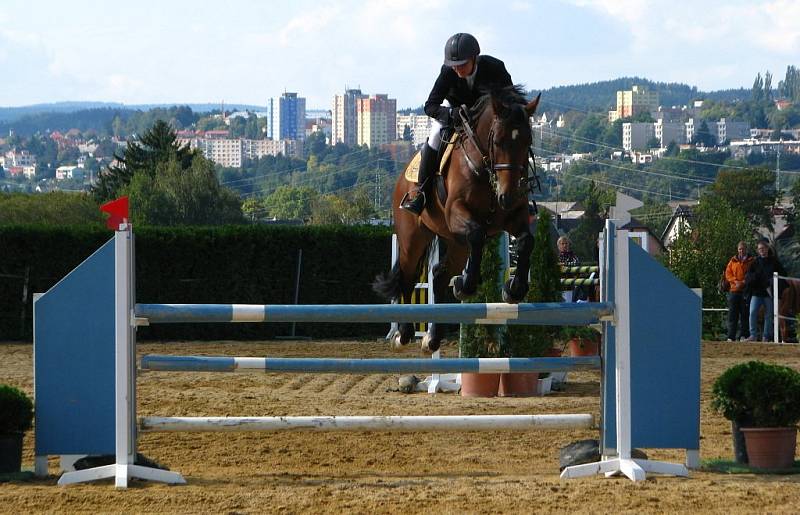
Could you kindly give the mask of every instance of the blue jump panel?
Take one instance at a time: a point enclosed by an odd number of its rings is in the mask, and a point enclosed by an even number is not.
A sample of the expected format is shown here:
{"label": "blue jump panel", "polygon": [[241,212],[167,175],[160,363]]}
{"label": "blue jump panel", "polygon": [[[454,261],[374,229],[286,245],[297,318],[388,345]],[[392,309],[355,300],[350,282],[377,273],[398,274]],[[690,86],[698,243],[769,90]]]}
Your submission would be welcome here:
{"label": "blue jump panel", "polygon": [[40,456],[66,454],[113,454],[115,450],[114,389],[115,379],[114,328],[114,242],[112,238],[34,303],[34,367],[36,435],[35,454]]}
{"label": "blue jump panel", "polygon": [[[642,448],[699,449],[700,414],[699,410],[700,388],[701,301],[699,297],[636,244],[629,240],[630,269],[632,446]],[[603,447],[616,448],[615,380],[615,348],[612,344],[604,346],[604,358],[609,365],[604,372],[604,424]]]}

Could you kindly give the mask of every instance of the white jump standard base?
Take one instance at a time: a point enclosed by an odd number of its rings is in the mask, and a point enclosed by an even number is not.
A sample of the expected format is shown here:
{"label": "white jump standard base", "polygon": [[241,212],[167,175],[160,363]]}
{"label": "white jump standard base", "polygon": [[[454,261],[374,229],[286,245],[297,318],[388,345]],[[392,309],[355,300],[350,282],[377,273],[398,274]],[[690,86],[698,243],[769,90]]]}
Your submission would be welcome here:
{"label": "white jump standard base", "polygon": [[559,476],[563,479],[568,479],[591,476],[596,474],[603,473],[607,476],[623,474],[633,481],[645,481],[647,473],[661,474],[684,477],[689,477],[688,469],[683,465],[656,461],[627,458],[614,458],[606,461],[572,466],[565,468]]}
{"label": "white jump standard base", "polygon": [[60,486],[78,483],[105,479],[110,478],[115,478],[115,486],[118,488],[127,488],[130,479],[134,478],[161,482],[169,484],[186,484],[185,480],[181,474],[165,470],[136,465],[111,464],[106,466],[97,467],[89,469],[63,473],[58,482]]}

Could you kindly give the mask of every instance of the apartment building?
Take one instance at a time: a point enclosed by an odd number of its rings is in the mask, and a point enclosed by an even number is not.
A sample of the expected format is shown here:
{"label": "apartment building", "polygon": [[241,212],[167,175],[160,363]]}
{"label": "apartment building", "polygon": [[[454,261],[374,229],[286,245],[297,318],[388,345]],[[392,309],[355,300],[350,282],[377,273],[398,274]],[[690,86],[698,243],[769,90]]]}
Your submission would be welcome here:
{"label": "apartment building", "polygon": [[686,143],[685,135],[686,135],[684,123],[678,122],[670,122],[659,119],[654,124],[654,137],[659,140],[661,148],[666,148],[671,142],[675,142],[677,144],[682,144]]}
{"label": "apartment building", "polygon": [[652,113],[658,111],[659,100],[659,96],[657,92],[648,90],[642,86],[634,85],[630,91],[617,91],[616,110],[608,112],[608,122],[612,122],[620,118],[632,117],[642,112]]}
{"label": "apartment building", "polygon": [[274,140],[290,139],[293,140],[301,140],[305,139],[305,133],[306,99],[293,92],[286,92],[278,98],[272,98],[268,99],[266,116],[267,120],[267,137]]}
{"label": "apartment building", "polygon": [[282,155],[290,157],[302,158],[304,151],[303,140],[277,140],[261,139],[257,140],[245,139],[241,139],[241,147],[242,157],[248,159],[254,159],[266,156],[271,156]]}
{"label": "apartment building", "polygon": [[622,135],[623,149],[630,152],[635,149],[646,149],[650,140],[655,137],[655,123],[634,122],[627,122],[622,124]]}
{"label": "apartment building", "polygon": [[292,157],[303,158],[303,140],[275,140],[265,139],[261,140],[220,138],[194,137],[192,138],[180,138],[176,141],[181,145],[187,145],[193,149],[198,149],[208,159],[215,163],[225,167],[240,168],[244,159],[254,159],[269,155],[273,156],[281,154]]}
{"label": "apartment building", "polygon": [[661,148],[665,148],[673,142],[679,145],[691,143],[702,125],[705,122],[716,144],[722,144],[727,141],[748,138],[750,134],[750,124],[742,121],[729,121],[723,118],[716,122],[692,118],[690,118],[685,122],[667,122],[661,119],[653,123],[623,123],[623,148],[627,151],[646,149],[648,141],[652,138],[658,139]]}
{"label": "apartment building", "polygon": [[[715,133],[718,145],[727,141],[749,138],[750,133],[750,125],[748,122],[740,121],[729,121],[722,117],[716,124],[716,131],[711,130],[713,135]],[[709,129],[713,129],[710,125]]]}
{"label": "apartment building", "polygon": [[36,163],[36,158],[29,151],[12,149],[5,153],[4,166],[8,168],[13,167],[35,167]]}
{"label": "apartment building", "polygon": [[368,98],[368,96],[363,94],[360,89],[345,89],[344,94],[334,96],[332,109],[331,113],[332,117],[331,130],[331,144],[342,143],[354,147],[357,143],[357,126],[358,128],[357,102],[359,99]]}
{"label": "apartment building", "polygon": [[67,165],[65,166],[61,166],[56,169],[56,174],[55,176],[56,180],[64,180],[71,179],[82,180],[84,177],[84,172],[79,166],[75,165]]}
{"label": "apartment building", "polygon": [[397,132],[396,117],[396,99],[391,99],[385,94],[378,94],[356,100],[357,118],[357,144],[375,147],[395,140]]}
{"label": "apartment building", "polygon": [[406,126],[409,127],[414,147],[418,147],[428,140],[433,120],[425,114],[416,114],[412,113],[407,115],[398,114],[396,117],[397,121],[396,134],[398,138],[402,138]]}

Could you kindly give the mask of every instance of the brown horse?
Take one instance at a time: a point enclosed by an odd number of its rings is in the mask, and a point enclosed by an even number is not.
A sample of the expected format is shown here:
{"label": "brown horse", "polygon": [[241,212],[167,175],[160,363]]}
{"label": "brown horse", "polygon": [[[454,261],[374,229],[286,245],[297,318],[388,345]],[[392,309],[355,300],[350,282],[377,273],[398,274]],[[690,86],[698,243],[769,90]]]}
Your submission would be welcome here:
{"label": "brown horse", "polygon": [[[374,286],[375,291],[391,299],[409,302],[417,279],[420,264],[435,234],[446,242],[447,252],[442,264],[434,274],[434,296],[440,300],[446,291],[448,275],[461,272],[450,281],[455,297],[461,301],[475,294],[479,284],[481,256],[486,238],[505,231],[517,238],[519,246],[516,273],[502,288],[504,302],[519,303],[528,291],[529,256],[533,245],[533,236],[529,230],[528,193],[528,150],[533,140],[529,119],[535,112],[540,97],[528,103],[519,86],[496,89],[480,98],[469,114],[470,122],[458,128],[459,136],[443,177],[446,193],[444,203],[435,192],[428,200],[425,211],[418,217],[398,207],[404,195],[415,186],[400,173],[393,194],[393,210],[399,251],[398,259],[390,273],[377,277]],[[431,323],[422,343],[423,348],[433,351],[439,348],[443,333]],[[406,345],[414,335],[413,324],[401,323],[395,337],[395,345]]]}

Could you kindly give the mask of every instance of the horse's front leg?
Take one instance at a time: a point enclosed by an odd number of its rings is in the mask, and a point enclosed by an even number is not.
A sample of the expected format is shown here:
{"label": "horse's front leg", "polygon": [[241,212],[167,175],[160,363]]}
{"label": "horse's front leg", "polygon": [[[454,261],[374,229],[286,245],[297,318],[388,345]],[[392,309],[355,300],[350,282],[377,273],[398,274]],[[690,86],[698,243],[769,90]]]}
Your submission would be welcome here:
{"label": "horse's front leg", "polygon": [[454,296],[459,300],[464,300],[474,295],[476,292],[481,280],[480,273],[482,254],[486,239],[486,228],[470,220],[465,223],[465,235],[464,235],[469,252],[469,256],[464,269],[462,275],[454,277],[451,282],[453,289]]}
{"label": "horse's front leg", "polygon": [[505,283],[502,290],[503,301],[509,303],[519,303],[524,299],[529,289],[529,281],[530,257],[534,242],[534,238],[528,229],[515,236],[517,240],[517,264],[514,276]]}

